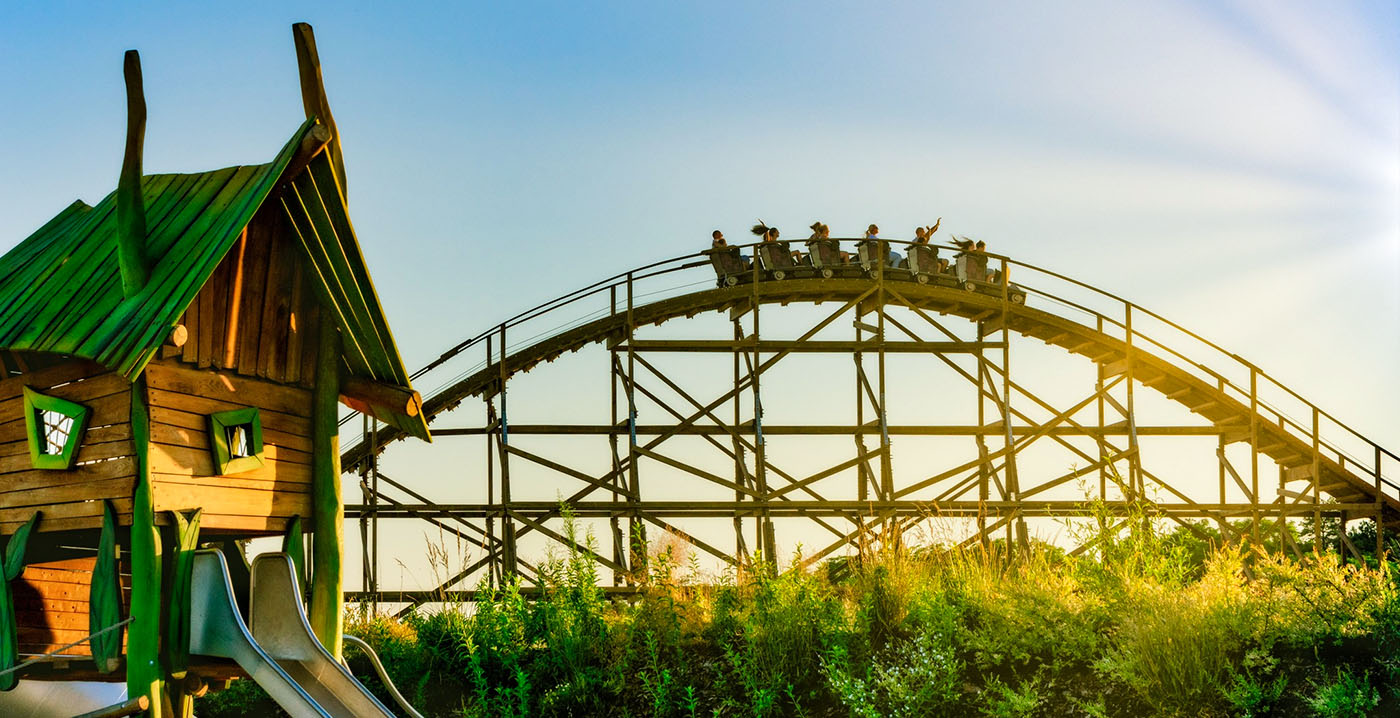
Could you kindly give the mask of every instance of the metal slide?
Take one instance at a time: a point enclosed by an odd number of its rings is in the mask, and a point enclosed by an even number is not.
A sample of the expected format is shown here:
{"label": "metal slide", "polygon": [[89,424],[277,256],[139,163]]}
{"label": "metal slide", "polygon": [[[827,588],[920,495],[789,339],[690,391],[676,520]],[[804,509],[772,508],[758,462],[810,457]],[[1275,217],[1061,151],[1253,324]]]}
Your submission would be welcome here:
{"label": "metal slide", "polygon": [[321,646],[308,625],[290,558],[283,554],[263,554],[252,563],[251,632],[239,612],[223,554],[215,550],[199,550],[194,556],[191,583],[190,653],[232,659],[293,718],[395,718],[391,713]]}

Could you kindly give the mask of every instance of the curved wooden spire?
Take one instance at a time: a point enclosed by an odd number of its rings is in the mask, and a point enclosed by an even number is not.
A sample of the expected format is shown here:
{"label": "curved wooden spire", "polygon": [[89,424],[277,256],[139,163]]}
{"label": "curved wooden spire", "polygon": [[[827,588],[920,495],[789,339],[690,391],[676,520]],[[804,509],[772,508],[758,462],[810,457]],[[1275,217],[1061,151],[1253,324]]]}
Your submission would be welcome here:
{"label": "curved wooden spire", "polygon": [[146,249],[146,222],[142,184],[142,159],[146,113],[139,53],[135,50],[127,50],[124,59],[124,77],[126,86],[128,119],[125,152],[117,189],[118,255],[124,294],[129,297],[139,292],[149,280],[149,267]]}
{"label": "curved wooden spire", "polygon": [[331,140],[328,149],[342,196],[346,196],[346,174],[343,162],[338,131],[327,100],[313,30],[309,23],[293,24],[293,33],[298,63],[300,83],[306,118],[316,117],[331,133]]}

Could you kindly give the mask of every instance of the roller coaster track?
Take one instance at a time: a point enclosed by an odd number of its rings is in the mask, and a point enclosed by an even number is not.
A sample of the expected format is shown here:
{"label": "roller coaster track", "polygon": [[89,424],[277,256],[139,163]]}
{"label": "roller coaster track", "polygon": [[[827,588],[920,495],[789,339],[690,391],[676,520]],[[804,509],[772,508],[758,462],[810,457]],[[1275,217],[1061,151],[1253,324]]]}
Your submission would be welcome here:
{"label": "roller coaster track", "polygon": [[[604,280],[522,313],[454,347],[415,374],[415,378],[443,375],[445,366],[476,350],[486,349],[482,362],[453,377],[424,401],[423,410],[430,423],[471,397],[492,398],[511,378],[592,344],[666,350],[665,341],[646,343],[633,337],[635,329],[708,312],[726,312],[737,321],[758,306],[832,303],[854,310],[857,327],[870,312],[880,317],[879,326],[864,326],[873,336],[854,345],[828,341],[825,350],[938,352],[965,344],[944,330],[951,342],[927,342],[883,313],[896,306],[937,326],[942,317],[958,317],[976,324],[976,341],[1015,334],[1062,349],[1096,364],[1099,382],[1149,388],[1208,422],[1207,430],[1220,437],[1222,489],[1220,511],[1235,517],[1247,513],[1224,505],[1223,478],[1227,471],[1248,496],[1251,515],[1301,515],[1341,506],[1342,516],[1377,518],[1387,528],[1400,527],[1400,488],[1388,474],[1398,465],[1396,454],[1363,436],[1245,360],[1157,314],[1070,277],[998,255],[987,255],[1001,267],[1001,282],[968,290],[955,281],[914,282],[908,272],[876,267],[867,275],[823,278],[808,270],[807,276],[776,279],[756,268],[743,284],[697,290],[669,286],[676,281],[714,280],[709,260],[703,253],[654,263]],[[1262,498],[1258,479],[1227,465],[1222,448],[1243,441],[1255,457],[1266,456],[1279,466],[1279,495],[1270,502]],[[586,300],[607,299],[607,309],[511,346],[505,341],[527,323],[536,327]],[[376,454],[402,437],[395,429],[381,428],[343,453],[344,471],[366,473]],[[755,332],[702,348],[784,356],[805,341],[821,345],[807,336],[796,342],[760,342]],[[1115,430],[1137,440],[1130,393],[1123,421]],[[641,301],[644,288],[664,286],[666,295]],[[912,341],[887,341],[891,325]],[[349,515],[362,516],[370,506],[351,506]],[[1036,515],[1034,506],[1017,505],[1022,515]],[[1025,291],[1024,304],[1011,300],[1015,290]],[[909,491],[889,492],[884,499],[908,497]],[[702,346],[677,342],[673,352]],[[1057,508],[1046,505],[1039,515],[1055,515]],[[1302,482],[1302,492],[1286,489]],[[454,507],[432,507],[441,514]]]}

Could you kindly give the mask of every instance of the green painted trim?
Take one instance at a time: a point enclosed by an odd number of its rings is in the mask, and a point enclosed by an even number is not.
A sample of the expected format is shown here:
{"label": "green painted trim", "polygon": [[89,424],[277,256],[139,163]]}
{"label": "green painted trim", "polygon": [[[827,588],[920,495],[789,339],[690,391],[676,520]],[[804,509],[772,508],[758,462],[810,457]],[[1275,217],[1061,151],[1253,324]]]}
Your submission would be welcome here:
{"label": "green painted trim", "polygon": [[[78,449],[91,412],[89,408],[81,404],[57,397],[45,395],[25,386],[23,390],[24,417],[31,463],[34,469],[68,470],[72,468],[77,457]],[[43,449],[47,443],[41,434],[42,424],[38,414],[45,411],[58,413],[72,419],[73,423],[62,451],[57,454],[46,453]]]}
{"label": "green painted trim", "polygon": [[131,399],[131,427],[137,462],[137,478],[133,501],[130,548],[131,564],[131,589],[129,613],[133,620],[128,629],[127,652],[127,684],[129,697],[148,696],[151,702],[148,718],[162,718],[164,682],[159,659],[162,607],[162,570],[160,537],[155,525],[154,506],[149,463],[150,431],[146,381],[144,375],[133,384]]}
{"label": "green painted trim", "polygon": [[[110,501],[103,501],[103,522],[89,592],[89,633],[95,634],[121,621],[121,591],[116,540],[117,524],[114,508]],[[122,650],[122,632],[118,630],[94,637],[90,643],[91,652],[99,673],[109,673],[117,667]]]}
{"label": "green painted trim", "polygon": [[[235,474],[255,470],[264,467],[264,445],[259,410],[253,407],[214,413],[208,416],[210,445],[215,465],[221,475]],[[236,457],[232,456],[228,440],[228,429],[240,425],[249,425],[248,445],[251,450],[249,455]]]}
{"label": "green painted trim", "polygon": [[339,659],[342,649],[343,613],[342,609],[344,508],[341,495],[340,456],[338,437],[338,401],[341,377],[340,333],[332,321],[326,321],[324,315],[319,330],[312,405],[314,529],[312,547],[312,576],[310,608],[308,618],[313,630],[327,651]]}
{"label": "green painted trim", "polygon": [[[36,511],[27,522],[18,529],[6,544],[3,559],[3,570],[0,576],[0,671],[14,667],[18,662],[17,620],[15,614],[15,606],[10,582],[22,575],[24,564],[24,557],[29,536],[40,517],[40,512]],[[17,685],[19,677],[16,673],[7,673],[0,677],[0,691],[9,691]]]}
{"label": "green painted trim", "polygon": [[191,580],[193,555],[198,546],[202,509],[195,509],[187,519],[183,512],[171,511],[165,512],[171,519],[170,524],[162,528],[162,535],[167,539],[164,548],[168,551],[167,560],[170,578],[167,588],[167,628],[162,648],[165,668],[172,678],[183,678],[187,671],[189,660]]}
{"label": "green painted trim", "polygon": [[294,515],[288,522],[286,531],[283,536],[282,551],[290,557],[293,563],[299,588],[305,596],[307,579],[305,551],[305,539],[300,515]]}

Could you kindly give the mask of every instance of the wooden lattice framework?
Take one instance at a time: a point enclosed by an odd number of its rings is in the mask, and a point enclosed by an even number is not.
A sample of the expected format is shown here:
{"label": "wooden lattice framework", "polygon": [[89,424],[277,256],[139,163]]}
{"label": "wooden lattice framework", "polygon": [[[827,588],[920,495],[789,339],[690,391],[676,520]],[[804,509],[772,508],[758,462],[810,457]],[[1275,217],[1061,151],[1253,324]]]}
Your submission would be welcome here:
{"label": "wooden lattice framework", "polygon": [[[465,504],[432,501],[432,477],[389,477],[378,458],[401,434],[366,422],[363,439],[341,461],[361,478],[364,501],[346,509],[362,526],[364,589],[352,597],[403,603],[474,595],[474,581],[518,576],[528,588],[540,569],[517,545],[529,533],[569,545],[558,524],[562,505],[580,519],[606,520],[605,549],[578,546],[611,573],[619,591],[642,559],[637,544],[649,530],[663,529],[727,565],[750,560],[755,549],[775,557],[775,520],[801,518],[822,529],[830,541],[803,555],[811,563],[857,545],[877,527],[902,531],[932,516],[965,520],[964,545],[997,540],[1025,543],[1027,518],[1118,514],[1118,528],[1146,501],[1154,517],[1182,524],[1208,518],[1232,536],[1231,520],[1250,519],[1256,533],[1262,518],[1373,518],[1389,530],[1400,522],[1400,488],[1389,479],[1397,458],[1238,357],[1148,310],[1060,274],[992,254],[1001,281],[969,283],[875,265],[829,277],[801,267],[776,274],[754,266],[738,277],[720,270],[719,287],[639,302],[660,286],[710,274],[705,252],[642,267],[539,306],[455,346],[413,377],[446,376],[473,354],[480,363],[424,402],[429,422],[450,414],[459,423],[467,399],[481,401],[482,423],[472,426],[434,424],[436,437],[476,437],[489,443],[484,466],[464,472],[467,482],[485,482],[486,502]],[[612,409],[608,423],[541,424],[508,420],[509,387],[532,367],[596,342],[607,346]],[[853,359],[853,422],[772,425],[763,421],[763,380],[785,367],[784,358],[808,353],[846,355]],[[380,521],[417,519],[476,547],[475,558],[431,590],[388,589],[378,580]],[[893,425],[886,410],[891,356],[924,355],[974,388],[961,422]],[[1036,339],[1092,362],[1095,380],[1077,400],[1053,402],[1016,377],[1011,358],[1018,341]],[[1208,493],[1179,486],[1142,458],[1141,442],[1152,437],[1213,437],[1216,488]],[[892,441],[905,437],[969,437],[978,454],[912,480],[893,471]],[[770,443],[783,436],[846,437],[853,449],[848,457],[807,475],[786,471],[766,454]],[[731,356],[733,378],[718,396],[693,394],[685,374],[665,370],[655,357],[668,354]],[[527,437],[606,436],[613,464],[602,474],[583,471],[575,457],[526,449]],[[732,337],[652,339],[638,334],[645,327],[716,311],[728,313]],[[648,497],[648,465],[734,492],[729,500]],[[510,469],[521,464],[569,478],[576,490],[554,501],[524,500]],[[1196,420],[1141,426],[1138,403],[1146,390],[1188,409]],[[1018,466],[1027,449],[1053,443],[1075,462],[1067,471],[1029,476]],[[719,473],[668,449],[667,441],[692,436],[729,459],[733,470]],[[515,346],[509,339],[561,322],[576,305],[602,303],[601,315]],[[722,546],[686,530],[689,519],[731,517],[734,539]],[[1083,480],[1094,486],[1097,502],[1051,498],[1058,489]],[[781,318],[781,305],[818,304],[818,318],[799,325]],[[838,496],[818,485],[840,474],[852,476]],[[820,338],[844,325],[854,332],[841,340]],[[648,404],[648,421],[637,415],[639,401]]]}

